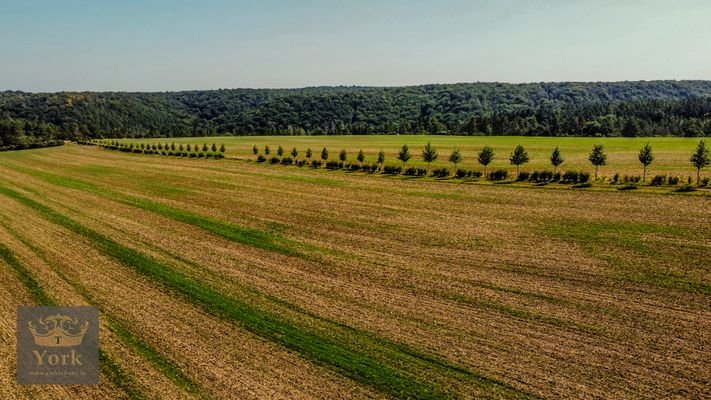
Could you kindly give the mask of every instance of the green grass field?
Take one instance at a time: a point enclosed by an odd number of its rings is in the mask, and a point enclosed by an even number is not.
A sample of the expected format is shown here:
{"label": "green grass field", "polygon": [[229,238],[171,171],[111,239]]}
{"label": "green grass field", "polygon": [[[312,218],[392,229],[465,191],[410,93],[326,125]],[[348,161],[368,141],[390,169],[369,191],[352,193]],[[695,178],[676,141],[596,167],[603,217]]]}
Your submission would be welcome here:
{"label": "green grass field", "polygon": [[695,171],[688,160],[698,142],[698,138],[661,137],[647,138],[602,138],[491,136],[487,137],[400,135],[372,135],[368,136],[261,136],[149,139],[143,140],[147,142],[171,142],[187,144],[224,143],[227,149],[226,156],[234,158],[253,158],[252,145],[258,145],[261,155],[265,145],[269,145],[274,156],[280,144],[288,154],[295,146],[299,152],[299,157],[303,157],[306,149],[310,147],[317,159],[323,146],[329,150],[330,159],[337,159],[340,149],[346,149],[350,162],[355,162],[356,153],[362,149],[366,155],[366,162],[374,163],[380,150],[386,152],[386,164],[399,165],[396,155],[402,144],[409,144],[412,155],[409,165],[425,165],[421,160],[422,147],[430,140],[439,150],[439,158],[432,166],[451,166],[447,159],[452,149],[457,148],[463,152],[464,158],[461,168],[478,169],[482,168],[476,161],[476,155],[486,145],[493,147],[497,155],[488,169],[504,168],[511,171],[515,169],[509,162],[508,157],[517,144],[523,145],[529,153],[530,161],[521,170],[552,169],[549,162],[550,153],[556,146],[560,148],[565,161],[560,168],[567,169],[593,171],[587,157],[594,144],[603,144],[608,155],[607,165],[600,170],[601,176],[616,174],[642,175],[642,168],[637,157],[640,148],[650,142],[656,158],[649,169],[648,175],[661,174],[675,175],[680,177],[695,176]]}

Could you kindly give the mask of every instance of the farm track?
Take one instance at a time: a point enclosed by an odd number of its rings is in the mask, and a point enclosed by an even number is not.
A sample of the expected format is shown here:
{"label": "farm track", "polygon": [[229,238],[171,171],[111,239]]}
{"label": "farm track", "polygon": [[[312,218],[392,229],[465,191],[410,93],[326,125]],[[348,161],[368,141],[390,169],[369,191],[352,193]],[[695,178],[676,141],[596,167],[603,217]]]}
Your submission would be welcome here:
{"label": "farm track", "polygon": [[[238,298],[299,328],[336,342],[356,340],[360,352],[385,365],[405,356],[415,378],[449,395],[530,395],[570,398],[618,397],[709,396],[709,297],[693,289],[710,283],[708,267],[681,264],[678,255],[701,261],[709,256],[709,216],[697,213],[709,204],[706,198],[668,196],[634,196],[612,193],[555,193],[499,187],[464,187],[335,173],[316,175],[293,168],[259,166],[249,163],[177,160],[103,152],[98,149],[76,147],[31,153],[24,157],[0,159],[3,186],[28,199],[215,291],[218,295]],[[217,362],[238,376],[260,376],[260,383],[246,378],[229,382],[260,398],[274,389],[275,397],[362,397],[379,395],[325,370],[270,343],[242,330],[238,344],[251,343],[237,349],[216,337],[196,351],[186,351],[186,344],[164,334],[168,322],[189,327],[179,335],[198,339],[216,331],[229,338],[241,329],[179,296],[101,253],[92,241],[40,218],[25,204],[6,192],[1,196],[3,224],[48,255],[46,261],[80,282],[93,299],[192,379],[202,391],[216,397],[226,397],[218,374],[205,377],[199,354],[213,355],[224,346],[235,351]],[[688,290],[635,281],[591,244],[555,231],[568,220],[574,228],[603,221],[612,228],[593,238],[612,253],[642,252],[643,248],[612,242],[624,224],[653,224],[652,231],[634,237],[644,245],[672,240],[678,243],[653,255],[669,274],[685,273],[692,284]],[[277,374],[293,374],[276,389],[259,385],[271,372],[233,362],[253,348],[258,357],[274,354],[268,365],[284,365]],[[204,224],[207,218],[241,228],[242,236],[221,235],[224,225]],[[19,239],[11,241],[13,251],[31,255]],[[46,272],[39,280],[59,287],[61,282]],[[166,391],[182,392],[165,375]],[[624,268],[639,266],[633,257]],[[476,375],[459,373],[455,365]],[[179,319],[172,310],[192,318]],[[471,379],[479,374],[490,381]]]}

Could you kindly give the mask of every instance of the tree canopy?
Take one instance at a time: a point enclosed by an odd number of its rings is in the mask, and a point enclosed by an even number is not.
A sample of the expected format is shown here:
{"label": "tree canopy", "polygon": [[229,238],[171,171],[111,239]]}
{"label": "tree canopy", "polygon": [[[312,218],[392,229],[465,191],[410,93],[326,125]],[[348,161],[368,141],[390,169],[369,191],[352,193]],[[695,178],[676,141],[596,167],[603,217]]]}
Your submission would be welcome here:
{"label": "tree canopy", "polygon": [[478,153],[477,160],[480,164],[484,166],[484,174],[486,174],[486,167],[492,162],[495,155],[493,148],[489,147],[490,146],[486,146]]}
{"label": "tree canopy", "polygon": [[700,181],[700,170],[705,167],[711,164],[711,150],[706,146],[705,141],[701,140],[698,144],[696,149],[690,158],[691,163],[697,170],[697,185]]}
{"label": "tree canopy", "polygon": [[639,81],[606,83],[578,83],[574,82],[517,84],[495,83],[471,83],[398,87],[315,87],[299,89],[238,89],[150,93],[94,92],[28,93],[13,91],[0,92],[0,148],[23,148],[42,141],[87,138],[136,137],[168,137],[222,135],[270,135],[402,134],[409,133],[452,135],[643,136],[669,135],[694,137],[711,135],[711,81]]}
{"label": "tree canopy", "polygon": [[564,162],[564,160],[561,154],[559,147],[556,147],[552,152],[550,158],[551,163],[554,167],[554,170]]}
{"label": "tree canopy", "polygon": [[509,158],[511,164],[517,166],[517,176],[519,172],[520,166],[528,162],[529,162],[529,158],[528,153],[523,146],[519,144],[514,150],[511,154]]}
{"label": "tree canopy", "polygon": [[435,161],[438,157],[438,152],[435,147],[430,143],[432,142],[427,142],[427,143],[424,148],[422,153],[422,157],[423,161],[427,163],[429,168],[430,163]]}

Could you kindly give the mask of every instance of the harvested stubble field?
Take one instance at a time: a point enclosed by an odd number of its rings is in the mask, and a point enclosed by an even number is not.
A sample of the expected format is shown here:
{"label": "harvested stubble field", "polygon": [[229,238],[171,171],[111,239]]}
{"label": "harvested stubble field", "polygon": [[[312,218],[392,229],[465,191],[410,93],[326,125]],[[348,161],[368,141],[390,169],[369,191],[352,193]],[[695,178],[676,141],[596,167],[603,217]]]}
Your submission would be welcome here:
{"label": "harvested stubble field", "polygon": [[[417,398],[711,398],[711,197],[645,193],[541,190],[504,185],[443,184],[429,180],[411,180],[375,175],[263,165],[245,161],[179,159],[112,152],[96,147],[71,146],[0,154],[0,310],[1,398]],[[102,384],[92,387],[19,387],[14,382],[14,309],[18,304],[96,304],[102,312]]]}
{"label": "harvested stubble field", "polygon": [[612,177],[615,173],[631,175],[642,175],[642,167],[637,158],[639,151],[645,144],[649,143],[656,157],[648,171],[648,178],[656,174],[677,176],[683,179],[689,176],[695,177],[696,170],[691,166],[689,159],[700,138],[656,137],[624,138],[620,137],[539,137],[505,136],[442,136],[420,135],[341,135],[337,136],[251,136],[125,140],[132,143],[169,143],[199,145],[215,143],[225,145],[227,158],[254,159],[251,148],[256,145],[262,155],[265,145],[270,146],[273,157],[279,145],[283,147],[286,156],[295,146],[303,159],[305,150],[310,147],[314,153],[314,159],[319,159],[322,147],[326,147],[330,153],[330,160],[338,160],[338,154],[341,149],[347,150],[349,162],[357,163],[356,156],[359,150],[363,150],[366,156],[366,163],[375,163],[380,149],[386,153],[385,164],[400,165],[396,157],[399,150],[406,143],[410,148],[412,158],[407,165],[426,166],[421,159],[422,148],[429,141],[439,150],[439,158],[432,164],[432,168],[445,167],[453,168],[447,160],[453,148],[457,148],[464,154],[460,168],[482,170],[475,157],[484,146],[491,146],[495,152],[495,157],[488,170],[505,169],[512,173],[516,168],[509,163],[509,155],[519,143],[529,152],[530,162],[524,165],[522,170],[552,170],[550,156],[553,149],[558,146],[565,161],[560,168],[564,170],[579,170],[593,172],[594,168],[587,159],[593,145],[602,144],[608,156],[607,165],[600,169],[601,176]]}

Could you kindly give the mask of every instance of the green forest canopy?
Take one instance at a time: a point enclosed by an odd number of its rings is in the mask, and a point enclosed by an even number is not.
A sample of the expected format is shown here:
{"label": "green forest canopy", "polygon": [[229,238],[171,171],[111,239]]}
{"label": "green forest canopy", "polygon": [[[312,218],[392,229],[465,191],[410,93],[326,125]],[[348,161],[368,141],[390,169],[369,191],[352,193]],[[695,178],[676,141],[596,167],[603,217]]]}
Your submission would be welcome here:
{"label": "green forest canopy", "polygon": [[711,136],[711,81],[638,81],[628,82],[506,84],[502,83],[471,83],[393,87],[315,87],[299,89],[229,89],[154,93],[96,92],[29,93],[12,91],[0,92],[0,149],[26,148],[57,140],[85,138],[202,136],[209,135],[274,135],[389,134],[421,133],[450,135],[615,136]]}

